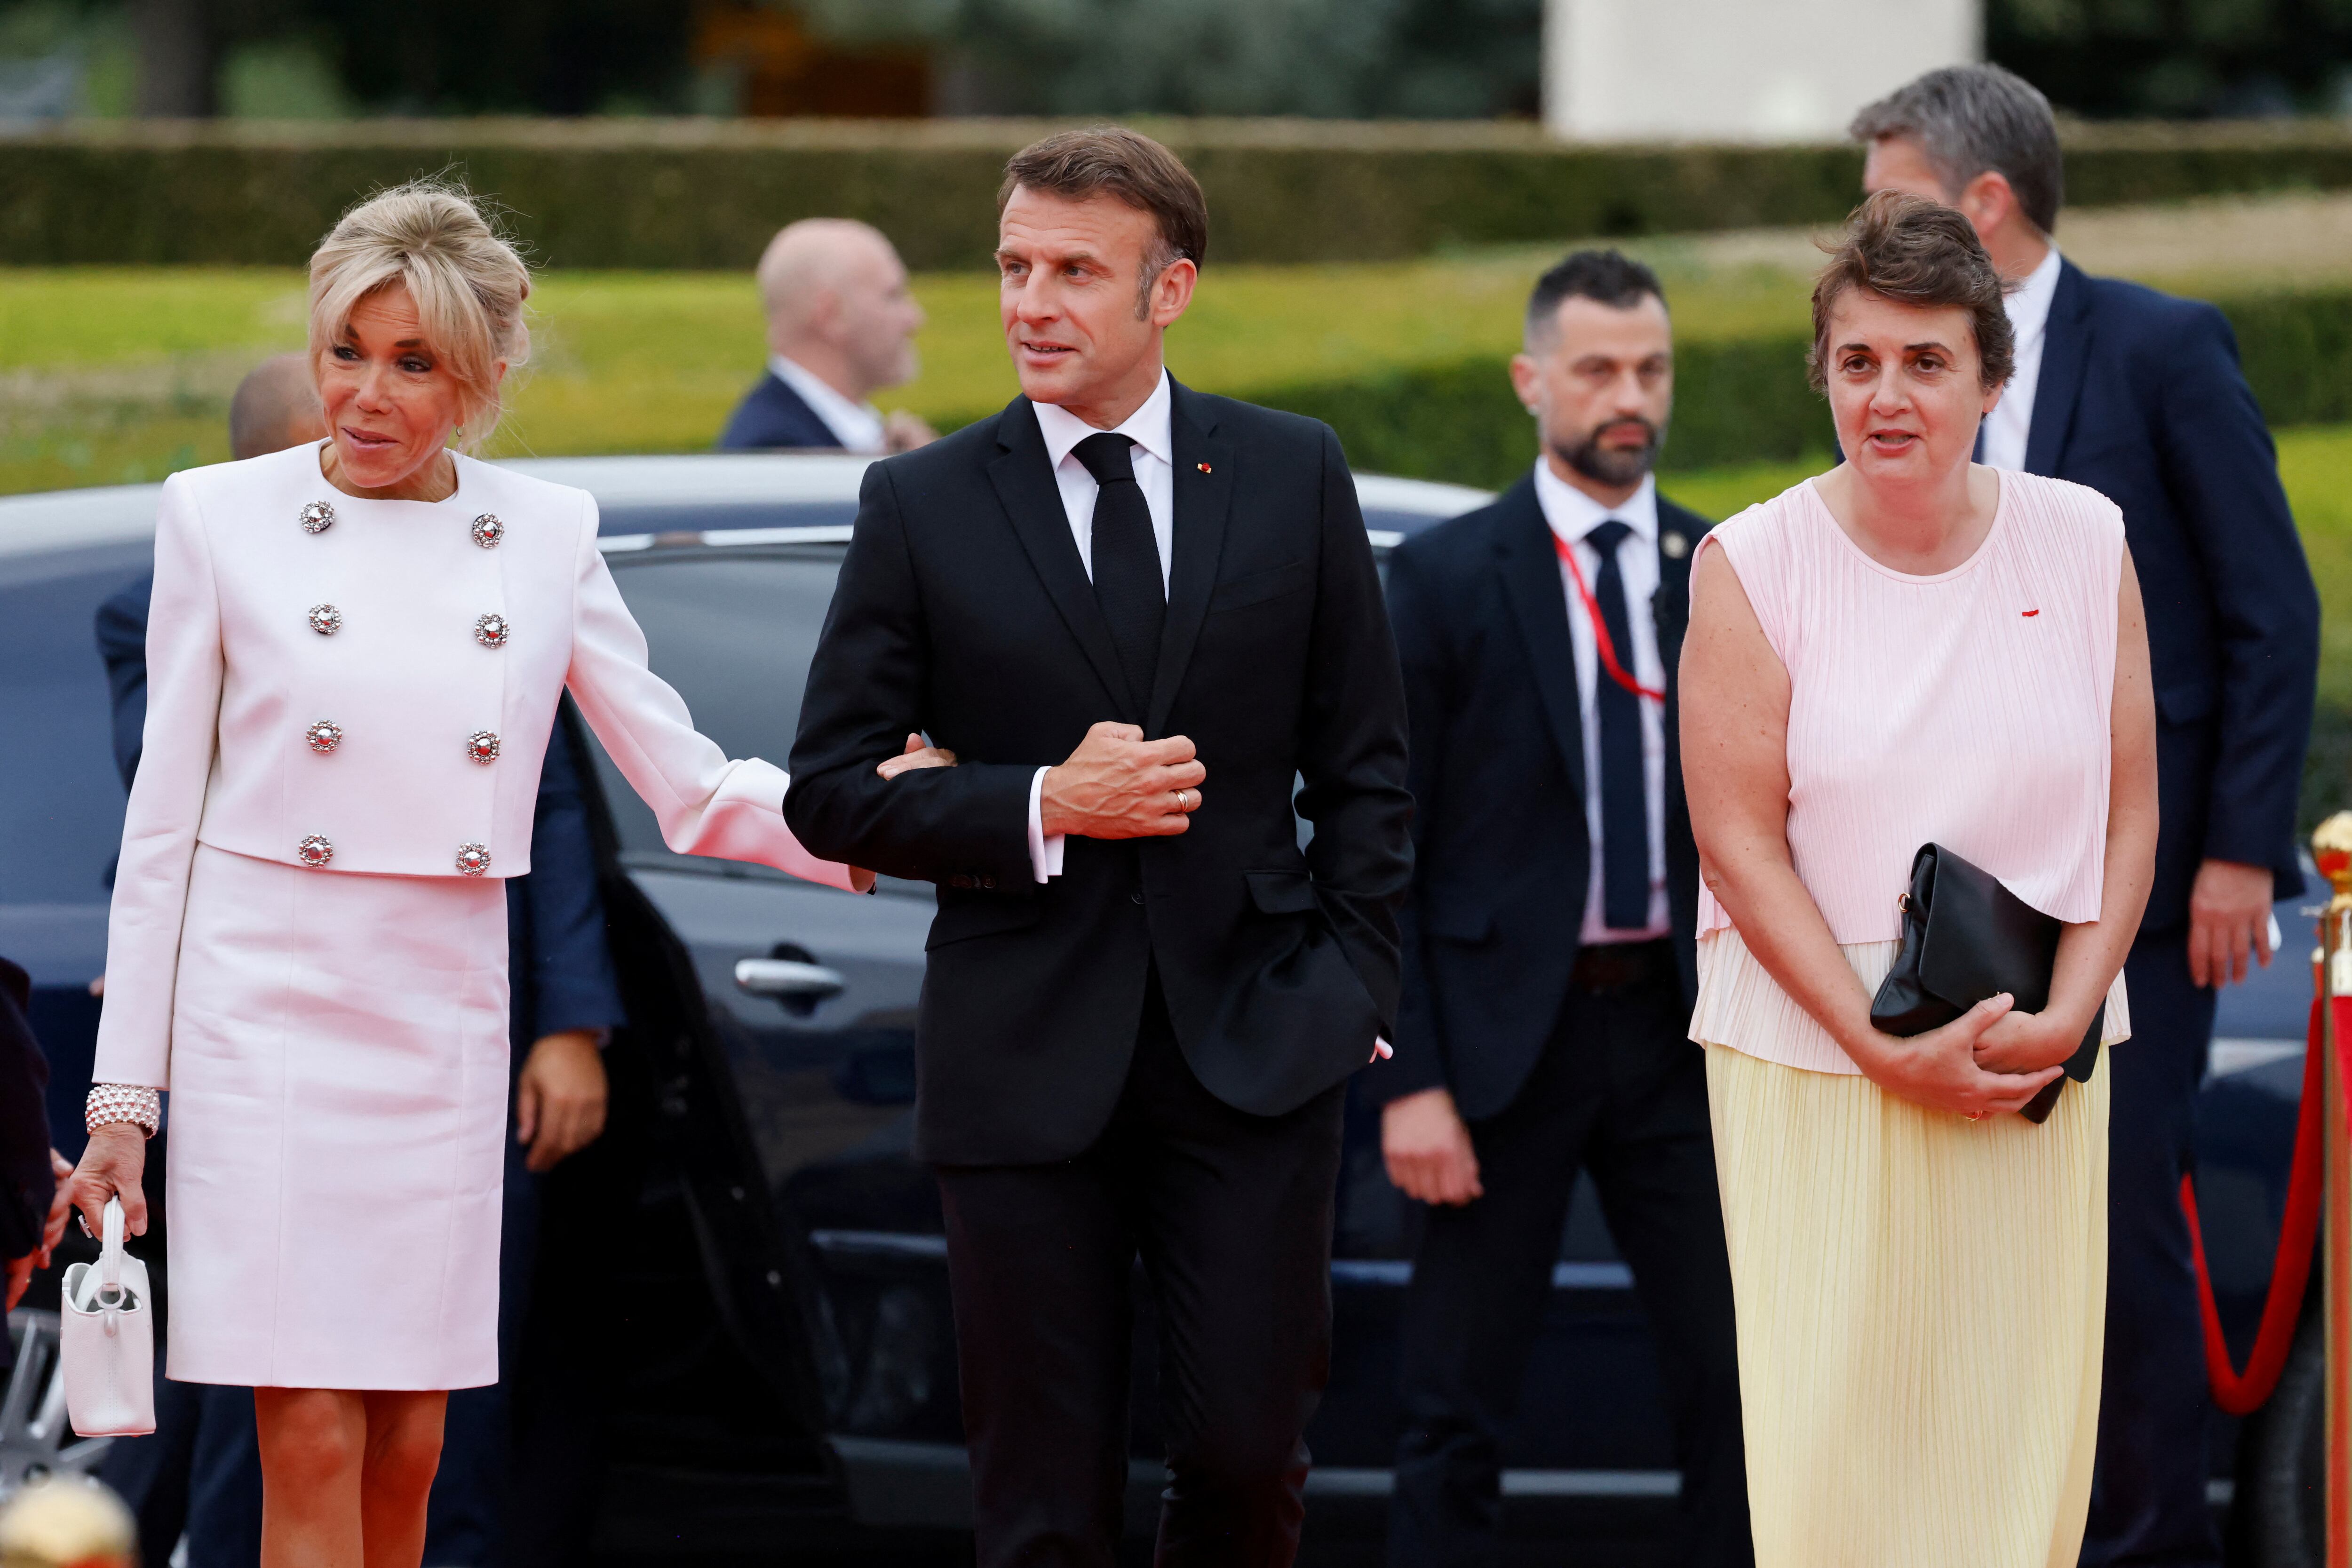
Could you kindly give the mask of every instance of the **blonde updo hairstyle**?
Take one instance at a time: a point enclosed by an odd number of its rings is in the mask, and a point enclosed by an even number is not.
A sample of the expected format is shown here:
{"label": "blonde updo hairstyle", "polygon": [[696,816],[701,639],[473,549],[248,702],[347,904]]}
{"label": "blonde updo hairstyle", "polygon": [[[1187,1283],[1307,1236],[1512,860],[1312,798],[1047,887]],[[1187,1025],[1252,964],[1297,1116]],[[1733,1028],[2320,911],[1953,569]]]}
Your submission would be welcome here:
{"label": "blonde updo hairstyle", "polygon": [[512,370],[524,363],[530,347],[524,308],[531,289],[529,268],[467,190],[455,183],[423,179],[383,191],[347,212],[318,247],[310,263],[309,352],[314,380],[323,356],[343,340],[352,310],[364,298],[395,282],[405,284],[436,357],[456,375],[461,389],[457,447],[471,452],[490,435],[501,411],[499,363]]}

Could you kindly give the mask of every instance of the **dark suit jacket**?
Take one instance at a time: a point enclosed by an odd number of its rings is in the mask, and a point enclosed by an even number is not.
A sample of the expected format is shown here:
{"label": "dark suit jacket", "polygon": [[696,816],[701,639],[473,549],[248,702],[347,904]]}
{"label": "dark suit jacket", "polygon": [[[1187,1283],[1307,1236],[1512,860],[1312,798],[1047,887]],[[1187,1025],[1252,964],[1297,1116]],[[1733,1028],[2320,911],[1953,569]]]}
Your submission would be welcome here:
{"label": "dark suit jacket", "polygon": [[[8,960],[0,959],[0,1261],[20,1258],[38,1248],[55,1188],[49,1160],[51,1143],[46,1112],[47,1059],[34,1037],[26,1015],[31,995],[28,972]],[[0,1367],[5,1367],[5,1343],[0,1343]]]}
{"label": "dark suit jacket", "polygon": [[[594,848],[566,725],[558,721],[547,750],[536,800],[530,874],[508,879],[512,1037],[523,1047],[543,1035],[575,1029],[616,1027],[625,1020],[607,942]],[[94,626],[112,696],[113,744],[119,770],[128,790],[138,768],[146,708],[145,637],[152,584],[152,573],[102,602]]]}
{"label": "dark suit jacket", "polygon": [[[1102,1131],[1124,1082],[1150,969],[1156,964],[1178,1042],[1199,1081],[1229,1104],[1263,1116],[1292,1110],[1362,1065],[1394,1016],[1399,975],[1395,914],[1410,877],[1404,702],[1373,558],[1339,440],[1320,423],[1174,387],[1174,523],[1171,599],[1154,690],[1129,693],[1066,519],[1034,412],[1025,399],[931,446],[874,464],[803,699],[785,816],[815,854],[940,884],[918,1027],[917,1154],[950,1164],[1035,1163],[1076,1155]],[[1065,760],[1093,723],[1118,718],[1193,740],[1209,774],[1189,832],[1141,841],[1067,840],[1065,875],[1035,885],[1027,851],[1027,803],[1035,769]],[[918,729],[960,755],[960,766],[877,780],[873,768]],[[1302,854],[1297,818],[1316,827]]]}
{"label": "dark suit jacket", "polygon": [[800,448],[840,448],[840,439],[803,398],[771,371],[750,391],[730,416],[717,446],[723,450]]}
{"label": "dark suit jacket", "polygon": [[[1411,716],[1415,877],[1402,921],[1404,969],[1396,1060],[1365,1081],[1382,1100],[1435,1087],[1448,1087],[1465,1118],[1491,1117],[1509,1105],[1538,1060],[1559,1017],[1580,941],[1591,867],[1581,720],[1567,601],[1555,547],[1530,475],[1489,506],[1422,532],[1399,546],[1390,559],[1388,591]],[[1677,664],[1688,617],[1691,557],[1709,521],[1659,498],[1660,585],[1652,605],[1666,679],[1664,798],[1669,914],[1686,999],[1694,999],[1697,858],[1679,768]]]}
{"label": "dark suit jacket", "polygon": [[[45,1105],[49,1068],[26,1018],[30,996],[30,979],[24,968],[0,958],[0,1261],[20,1258],[39,1248],[56,1183],[48,1162],[51,1143]],[[13,1352],[5,1335],[0,1335],[0,1373],[13,1366]]]}
{"label": "dark suit jacket", "polygon": [[2282,898],[2301,889],[2294,827],[2315,689],[2321,610],[2278,474],[2265,422],[2240,370],[2233,333],[2217,308],[2119,280],[2091,278],[2063,262],[2046,331],[2025,460],[2026,469],[2097,489],[2120,507],[2146,605],[2158,717],[2161,823],[2154,883],[2142,929],[2155,932],[2182,926],[2198,863],[2209,858],[2273,868]]}

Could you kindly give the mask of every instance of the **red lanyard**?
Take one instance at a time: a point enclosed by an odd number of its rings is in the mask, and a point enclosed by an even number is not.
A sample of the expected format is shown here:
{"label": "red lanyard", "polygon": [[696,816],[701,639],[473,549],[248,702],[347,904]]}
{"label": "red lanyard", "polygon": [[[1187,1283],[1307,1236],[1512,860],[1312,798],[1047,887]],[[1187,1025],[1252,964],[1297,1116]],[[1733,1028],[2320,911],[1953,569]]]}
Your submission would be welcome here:
{"label": "red lanyard", "polygon": [[1637,696],[1664,703],[1665,691],[1643,686],[1621,665],[1612,639],[1570,544],[1556,531],[1551,532],[1557,553],[1567,566],[1588,616],[1602,670],[1618,685]]}

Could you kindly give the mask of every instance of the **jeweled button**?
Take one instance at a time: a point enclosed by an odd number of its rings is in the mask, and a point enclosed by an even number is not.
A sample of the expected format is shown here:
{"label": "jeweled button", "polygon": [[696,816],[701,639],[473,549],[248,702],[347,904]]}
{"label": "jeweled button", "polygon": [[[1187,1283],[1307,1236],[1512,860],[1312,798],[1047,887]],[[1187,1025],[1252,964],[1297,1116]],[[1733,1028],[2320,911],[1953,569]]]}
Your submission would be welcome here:
{"label": "jeweled button", "polygon": [[321,533],[331,527],[337,519],[332,504],[324,500],[313,500],[301,507],[298,514],[298,521],[305,532],[314,535]]}
{"label": "jeweled button", "polygon": [[499,754],[500,747],[499,736],[486,730],[473,732],[467,740],[467,756],[478,764],[487,764],[496,760]]}
{"label": "jeweled button", "polygon": [[308,868],[323,868],[332,860],[333,849],[331,842],[324,835],[311,834],[299,840],[297,847],[297,858]]}
{"label": "jeweled button", "polygon": [[477,545],[486,550],[496,548],[502,539],[507,527],[496,515],[487,513],[477,517],[471,524],[471,535]]}
{"label": "jeweled button", "polygon": [[468,877],[480,877],[486,872],[492,859],[485,846],[478,843],[467,843],[459,847],[456,858],[456,868],[460,874]]}
{"label": "jeweled button", "polygon": [[312,630],[321,636],[332,636],[342,627],[343,620],[342,613],[334,605],[323,603],[310,607],[307,614],[308,622]]}
{"label": "jeweled button", "polygon": [[510,633],[509,624],[503,616],[493,613],[481,616],[475,624],[474,632],[475,639],[483,646],[493,649],[502,648],[508,642]]}
{"label": "jeweled button", "polygon": [[305,731],[305,738],[311,750],[321,754],[332,752],[339,745],[343,734],[341,727],[329,720],[322,719],[316,721]]}

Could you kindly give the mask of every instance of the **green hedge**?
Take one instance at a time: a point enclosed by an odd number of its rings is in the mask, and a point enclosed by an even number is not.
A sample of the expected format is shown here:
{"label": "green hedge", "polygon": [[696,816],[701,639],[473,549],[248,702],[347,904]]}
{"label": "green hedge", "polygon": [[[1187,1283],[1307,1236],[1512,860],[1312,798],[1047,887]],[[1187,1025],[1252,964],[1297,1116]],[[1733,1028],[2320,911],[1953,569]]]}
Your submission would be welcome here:
{"label": "green hedge", "polygon": [[[1531,422],[1511,389],[1505,358],[1479,357],[1447,364],[1395,372],[1346,383],[1308,384],[1255,393],[1251,400],[1322,418],[1339,432],[1352,465],[1370,470],[1500,488],[1525,471],[1536,451]],[[1803,339],[1685,344],[1676,352],[1676,406],[1663,460],[1670,470],[1714,468],[1828,452],[1832,435],[1825,406],[1805,382]]]}
{"label": "green hedge", "polygon": [[[1339,432],[1352,464],[1371,470],[1497,487],[1523,473],[1535,452],[1530,424],[1510,388],[1503,357],[1481,357],[1347,382],[1309,384],[1257,392],[1251,400],[1322,418]],[[1671,472],[1828,454],[1832,436],[1824,404],[1807,385],[1802,337],[1685,343],[1677,350],[1675,411],[1662,465]],[[2236,330],[2249,382],[2273,426],[2352,421],[2352,291],[2265,294],[2218,301]]]}
{"label": "green hedge", "polygon": [[[1027,121],[835,122],[446,121],[278,126],[240,122],[121,122],[26,134],[0,141],[0,264],[299,263],[343,208],[373,188],[450,167],[512,209],[517,227],[549,265],[584,268],[748,268],[780,222],[816,214],[862,216],[885,228],[917,268],[982,265],[993,241],[993,192],[1004,157],[1047,127]],[[1565,146],[1522,124],[1146,121],[1198,171],[1212,200],[1213,260],[1289,261],[1388,258],[1464,245],[1832,222],[1848,211],[1859,183],[1859,152],[1845,146]],[[2352,187],[2352,138],[2332,123],[2268,127],[2168,127],[2068,132],[2070,197],[2080,205],[2255,190]]]}

